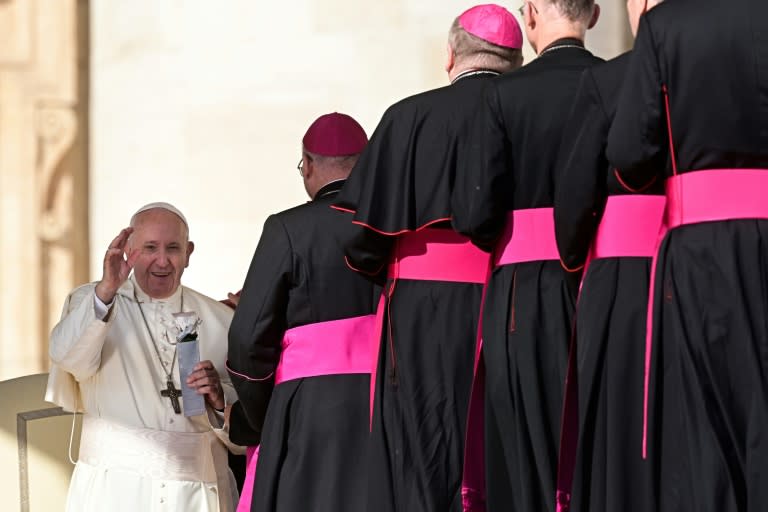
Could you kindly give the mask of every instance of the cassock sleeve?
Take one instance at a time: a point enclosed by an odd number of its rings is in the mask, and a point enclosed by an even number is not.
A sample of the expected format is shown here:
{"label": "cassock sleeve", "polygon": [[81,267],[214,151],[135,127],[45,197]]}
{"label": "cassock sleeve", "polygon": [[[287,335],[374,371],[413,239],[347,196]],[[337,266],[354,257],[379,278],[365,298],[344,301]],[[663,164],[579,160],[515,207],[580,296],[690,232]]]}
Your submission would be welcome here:
{"label": "cassock sleeve", "polygon": [[386,279],[388,264],[395,237],[381,234],[360,226],[356,226],[355,234],[349,239],[344,248],[346,263],[353,270],[362,274],[378,285],[383,285]]}
{"label": "cassock sleeve", "polygon": [[274,384],[274,375],[280,356],[281,344],[286,327],[286,314],[292,271],[292,251],[288,235],[278,217],[270,216],[265,222],[261,238],[255,251],[229,331],[228,342],[228,364],[232,380],[238,395],[243,414],[247,420],[248,426],[239,422],[231,424],[231,437],[241,442],[244,437],[236,429],[249,427],[256,438],[260,433]]}
{"label": "cassock sleeve", "polygon": [[637,38],[631,56],[628,70],[620,96],[615,117],[608,135],[607,156],[608,160],[619,169],[622,181],[634,189],[641,189],[663,174],[668,146],[662,87],[662,83],[653,35],[647,16],[643,15],[640,20]]}
{"label": "cassock sleeve", "polygon": [[582,75],[576,99],[567,122],[560,148],[556,168],[560,174],[557,180],[554,205],[555,230],[558,248],[563,266],[568,272],[578,272],[583,266],[605,204],[606,192],[606,174],[609,165],[605,156],[605,143],[610,124],[590,69],[586,69]]}
{"label": "cassock sleeve", "polygon": [[244,411],[242,401],[237,401],[232,406],[230,410],[229,421],[229,440],[239,446],[257,446],[260,442],[260,429],[255,429],[250,426],[250,422]]}
{"label": "cassock sleeve", "polygon": [[406,227],[398,210],[404,204],[409,204],[409,196],[404,186],[404,176],[409,176],[408,170],[414,165],[410,162],[413,138],[411,132],[403,128],[404,122],[396,113],[397,107],[390,107],[383,115],[362,152],[340,192],[334,200],[334,208],[353,213],[355,221],[384,230],[398,230]]}
{"label": "cassock sleeve", "polygon": [[480,248],[490,251],[504,228],[506,212],[506,204],[503,200],[503,196],[512,194],[512,184],[508,167],[508,147],[497,87],[492,84],[484,90],[483,96],[466,151],[461,151],[452,196],[452,225],[455,230],[471,239]]}

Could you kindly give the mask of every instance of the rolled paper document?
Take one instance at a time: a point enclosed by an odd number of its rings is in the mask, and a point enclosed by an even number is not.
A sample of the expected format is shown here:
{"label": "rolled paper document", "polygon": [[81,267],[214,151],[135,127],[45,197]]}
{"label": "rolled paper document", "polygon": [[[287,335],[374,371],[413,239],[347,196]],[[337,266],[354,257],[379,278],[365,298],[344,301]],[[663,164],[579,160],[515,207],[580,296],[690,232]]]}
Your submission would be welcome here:
{"label": "rolled paper document", "polygon": [[198,341],[196,338],[192,340],[179,342],[177,347],[183,406],[183,412],[186,417],[201,415],[205,413],[205,398],[187,385],[186,381],[189,375],[200,361]]}

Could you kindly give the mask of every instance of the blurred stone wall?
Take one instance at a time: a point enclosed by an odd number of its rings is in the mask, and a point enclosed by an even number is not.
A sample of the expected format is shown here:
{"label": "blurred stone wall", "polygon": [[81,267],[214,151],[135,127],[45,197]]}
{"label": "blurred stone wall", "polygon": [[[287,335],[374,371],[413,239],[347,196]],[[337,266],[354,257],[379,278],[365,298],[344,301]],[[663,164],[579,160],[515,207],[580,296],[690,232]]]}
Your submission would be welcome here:
{"label": "blurred stone wall", "polygon": [[47,370],[47,334],[59,317],[64,296],[75,284],[88,279],[88,57],[88,2],[84,0],[1,0],[0,5],[0,259],[0,380]]}

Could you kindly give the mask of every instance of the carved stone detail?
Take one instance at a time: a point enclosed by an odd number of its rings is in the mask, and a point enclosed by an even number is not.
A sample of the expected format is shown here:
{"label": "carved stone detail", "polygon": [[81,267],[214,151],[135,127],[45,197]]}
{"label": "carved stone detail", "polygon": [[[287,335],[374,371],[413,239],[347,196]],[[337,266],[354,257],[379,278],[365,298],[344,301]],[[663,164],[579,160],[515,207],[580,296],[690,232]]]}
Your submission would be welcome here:
{"label": "carved stone detail", "polygon": [[5,262],[0,268],[0,373],[0,380],[48,370],[48,336],[59,315],[66,293],[76,285],[86,280],[88,271],[87,172],[88,0],[0,0],[0,134],[0,250]]}
{"label": "carved stone detail", "polygon": [[[77,132],[77,120],[75,111],[71,108],[40,107],[37,111],[37,128],[39,151],[38,173],[41,185],[39,235],[42,241],[51,243],[65,242],[64,238],[72,223],[72,216],[66,200],[71,201],[71,182],[70,169],[61,164],[65,154],[73,145]],[[69,197],[60,197],[69,188]],[[65,181],[70,182],[69,186],[63,185]]]}

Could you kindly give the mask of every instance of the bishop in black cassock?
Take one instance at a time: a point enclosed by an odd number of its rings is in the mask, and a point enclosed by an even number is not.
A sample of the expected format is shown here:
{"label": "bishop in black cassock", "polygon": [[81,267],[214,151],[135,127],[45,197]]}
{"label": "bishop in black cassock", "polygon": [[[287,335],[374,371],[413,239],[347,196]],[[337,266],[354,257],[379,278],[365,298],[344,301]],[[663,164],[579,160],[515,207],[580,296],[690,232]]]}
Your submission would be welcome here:
{"label": "bishop in black cassock", "polygon": [[601,61],[584,48],[583,39],[587,28],[596,21],[597,11],[592,1],[584,0],[576,14],[567,15],[560,2],[525,4],[524,16],[527,35],[539,58],[517,71],[498,78],[487,88],[477,125],[473,132],[472,162],[460,166],[453,197],[454,227],[484,248],[495,249],[493,257],[496,264],[488,284],[483,320],[483,357],[486,372],[485,445],[488,511],[549,512],[555,510],[555,483],[563,392],[575,297],[560,263],[555,244],[552,211],[557,175],[557,151],[582,70]]}
{"label": "bishop in black cassock", "polygon": [[[335,204],[353,214],[349,220],[360,226],[359,237],[346,247],[348,264],[366,274],[390,266],[379,318],[381,325],[377,368],[375,372],[369,468],[367,512],[457,512],[462,510],[462,461],[481,294],[487,268],[487,256],[452,231],[450,201],[459,154],[464,151],[482,89],[497,75],[520,65],[522,34],[513,16],[504,8],[491,4],[471,8],[456,19],[450,32],[447,70],[452,84],[404,99],[388,108]],[[434,250],[466,253],[450,265]],[[422,267],[415,272],[412,263]]]}
{"label": "bishop in black cassock", "polygon": [[240,399],[231,412],[231,436],[243,444],[260,445],[258,453],[252,450],[246,482],[238,511],[271,512],[358,512],[365,509],[368,391],[375,285],[344,265],[343,248],[356,229],[330,207],[368,138],[359,124],[347,115],[334,113],[319,117],[305,134],[300,172],[312,201],[268,217],[244,284],[229,333],[228,367]]}
{"label": "bishop in black cassock", "polygon": [[[655,502],[651,476],[651,462],[641,458],[644,387],[644,348],[647,304],[651,262],[661,228],[665,203],[663,182],[660,178],[637,190],[622,182],[618,173],[604,156],[608,133],[630,57],[626,52],[614,59],[585,70],[562,142],[557,166],[559,170],[554,208],[556,237],[563,266],[571,272],[584,272],[577,308],[573,349],[577,350],[578,376],[571,384],[578,384],[578,447],[561,445],[561,463],[575,465],[570,510],[577,512],[600,510],[649,511]],[[628,4],[630,23],[635,33],[641,12],[659,2],[632,0]],[[575,460],[562,460],[569,455],[576,455]],[[576,443],[576,436],[562,441]]]}
{"label": "bishop in black cassock", "polygon": [[659,441],[646,446],[646,455],[658,455],[659,505],[649,510],[684,512],[737,512],[768,510],[768,326],[768,172],[768,3],[762,0],[677,0],[662,3],[642,17],[624,85],[608,140],[607,158],[619,168],[621,178],[635,189],[659,179],[666,179],[668,232],[659,249],[653,298],[653,336],[648,350],[650,376],[660,375],[654,397],[652,381],[648,383],[651,400],[647,407],[648,434],[658,429]]}

